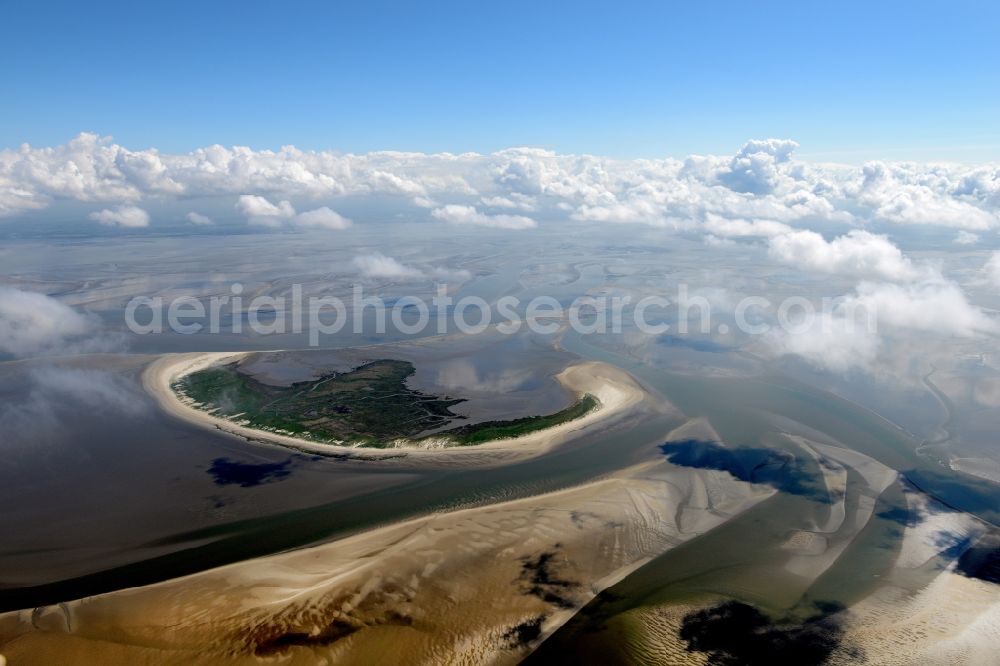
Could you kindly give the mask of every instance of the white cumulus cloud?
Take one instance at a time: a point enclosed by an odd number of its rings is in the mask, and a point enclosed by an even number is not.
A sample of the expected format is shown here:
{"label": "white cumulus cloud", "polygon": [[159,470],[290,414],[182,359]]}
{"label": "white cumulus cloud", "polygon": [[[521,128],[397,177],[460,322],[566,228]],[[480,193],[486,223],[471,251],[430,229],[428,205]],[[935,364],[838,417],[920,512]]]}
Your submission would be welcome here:
{"label": "white cumulus cloud", "polygon": [[472,206],[451,204],[433,210],[431,214],[437,219],[456,225],[468,225],[513,230],[520,230],[534,228],[538,225],[533,219],[524,216],[503,214],[491,215],[480,212]]}
{"label": "white cumulus cloud", "polygon": [[768,193],[774,190],[782,176],[779,165],[789,162],[792,154],[799,146],[795,141],[781,139],[748,141],[731,160],[728,169],[718,172],[718,180],[731,189],[738,192],[756,194]]}
{"label": "white cumulus cloud", "polygon": [[1000,288],[1000,251],[993,251],[985,263],[982,270],[986,283],[996,288]]}
{"label": "white cumulus cloud", "polygon": [[775,260],[807,271],[863,277],[873,277],[894,280],[912,280],[922,273],[887,237],[862,230],[853,230],[828,242],[821,234],[807,230],[800,230],[775,235],[769,239],[769,254]]}
{"label": "white cumulus cloud", "polygon": [[424,277],[424,272],[419,269],[405,265],[391,257],[376,252],[355,257],[352,263],[364,277],[390,279],[419,279]]}
{"label": "white cumulus cloud", "polygon": [[214,221],[208,216],[193,211],[186,214],[186,219],[193,224],[201,226],[206,226],[214,224]]}
{"label": "white cumulus cloud", "polygon": [[250,224],[275,228],[284,226],[338,230],[346,229],[353,224],[351,220],[340,215],[326,206],[304,212],[298,213],[289,201],[283,200],[274,205],[266,197],[255,195],[241,195],[236,204],[237,210],[246,216]]}
{"label": "white cumulus cloud", "polygon": [[439,267],[431,267],[421,268],[405,264],[392,257],[377,252],[356,256],[353,261],[353,265],[363,277],[398,280],[411,280],[430,279],[450,281],[462,281],[470,279],[472,275],[468,270]]}
{"label": "white cumulus cloud", "polygon": [[0,287],[0,352],[20,357],[53,352],[64,352],[73,339],[93,333],[96,325],[90,318],[53,298],[42,294],[24,291],[8,287]]}
{"label": "white cumulus cloud", "polygon": [[855,188],[848,188],[844,193],[857,198],[857,202],[868,207],[874,219],[902,224],[952,227],[975,231],[988,229],[998,225],[997,206],[984,196],[980,201],[962,192],[961,183],[964,179],[963,167],[956,165],[950,168],[905,164],[893,165],[875,162],[863,166],[859,185]]}
{"label": "white cumulus cloud", "polygon": [[853,292],[839,299],[831,309],[816,311],[812,317],[804,317],[789,327],[776,327],[767,333],[766,342],[773,353],[796,355],[819,367],[841,372],[856,368],[869,371],[893,342],[920,334],[941,338],[974,338],[997,335],[1000,331],[997,321],[971,302],[956,284],[937,276],[906,284],[862,282]]}
{"label": "white cumulus cloud", "polygon": [[102,224],[108,226],[114,226],[132,228],[140,228],[149,226],[150,220],[150,216],[145,210],[133,205],[122,205],[112,209],[105,209],[90,214],[89,218]]}
{"label": "white cumulus cloud", "polygon": [[952,282],[941,280],[928,280],[912,284],[862,283],[857,288],[857,294],[852,298],[853,304],[862,306],[877,314],[879,324],[905,329],[958,337],[970,337],[998,333],[997,322],[978,307],[970,303],[963,291]]}
{"label": "white cumulus cloud", "polygon": [[976,234],[963,230],[959,230],[956,235],[953,242],[959,245],[969,245],[979,243],[980,237]]}
{"label": "white cumulus cloud", "polygon": [[772,237],[792,233],[794,229],[786,224],[770,220],[759,220],[727,219],[714,214],[707,214],[704,225],[704,229],[714,236],[723,238],[744,237]]}
{"label": "white cumulus cloud", "polygon": [[[512,229],[530,228],[535,222],[523,212],[554,211],[586,224],[635,223],[680,230],[694,229],[712,215],[729,220],[767,220],[809,229],[817,221],[863,226],[870,223],[948,227],[975,232],[1000,227],[1000,166],[874,162],[859,166],[804,162],[795,157],[796,142],[786,139],[750,140],[732,155],[696,155],[682,159],[621,159],[557,153],[535,148],[513,148],[489,154],[411,153],[383,151],[357,155],[326,151],[307,151],[288,146],[276,151],[214,145],[179,154],[129,149],[107,138],[85,133],[64,145],[0,150],[0,217],[42,209],[55,201],[104,202],[110,206],[141,205],[143,200],[244,195],[245,214],[259,224],[294,226],[294,202],[342,197],[393,197],[435,211],[436,217],[457,223]],[[338,228],[337,219],[326,214],[314,216],[315,226]]]}
{"label": "white cumulus cloud", "polygon": [[800,327],[789,330],[777,330],[770,332],[767,341],[772,351],[780,355],[796,355],[816,366],[836,372],[844,372],[855,369],[866,370],[873,365],[877,357],[880,341],[876,330],[868,328],[862,317],[846,316],[842,305],[830,312],[820,312]]}
{"label": "white cumulus cloud", "polygon": [[349,218],[344,217],[324,205],[323,207],[318,208],[300,213],[293,217],[293,225],[306,228],[316,228],[340,230],[351,226],[352,222]]}
{"label": "white cumulus cloud", "polygon": [[263,196],[253,195],[241,195],[236,204],[236,209],[248,218],[248,221],[252,224],[271,227],[280,227],[284,221],[288,220],[295,216],[296,211],[288,200],[281,200],[276,206]]}

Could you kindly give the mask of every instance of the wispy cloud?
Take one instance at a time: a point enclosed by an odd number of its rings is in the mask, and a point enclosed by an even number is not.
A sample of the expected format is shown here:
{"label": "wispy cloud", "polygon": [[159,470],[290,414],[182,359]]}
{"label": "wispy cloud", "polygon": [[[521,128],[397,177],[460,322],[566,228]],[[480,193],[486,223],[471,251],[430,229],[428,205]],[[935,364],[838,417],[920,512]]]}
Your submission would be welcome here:
{"label": "wispy cloud", "polygon": [[530,218],[518,215],[497,214],[491,215],[480,212],[475,207],[464,205],[450,204],[432,211],[432,216],[439,220],[456,225],[465,225],[487,227],[502,229],[515,230],[531,229],[537,226],[536,222]]}
{"label": "wispy cloud", "polygon": [[114,226],[130,228],[139,228],[148,227],[150,223],[150,216],[145,210],[133,205],[122,205],[112,209],[104,209],[90,214],[89,218],[107,226]]}
{"label": "wispy cloud", "polygon": [[186,214],[186,219],[193,224],[203,226],[213,225],[214,221],[208,216],[193,211]]}
{"label": "wispy cloud", "polygon": [[99,333],[95,319],[43,294],[25,291],[8,287],[0,287],[0,352],[19,357],[54,353],[59,354],[107,350],[114,347],[113,341]]}
{"label": "wispy cloud", "polygon": [[425,277],[423,271],[403,264],[394,258],[376,252],[355,257],[353,263],[362,276],[374,278],[403,279],[417,279]]}
{"label": "wispy cloud", "polygon": [[399,281],[433,279],[451,281],[462,281],[470,279],[472,275],[468,270],[437,267],[420,268],[402,263],[396,259],[377,252],[373,252],[354,257],[353,264],[361,276],[369,278],[398,280]]}

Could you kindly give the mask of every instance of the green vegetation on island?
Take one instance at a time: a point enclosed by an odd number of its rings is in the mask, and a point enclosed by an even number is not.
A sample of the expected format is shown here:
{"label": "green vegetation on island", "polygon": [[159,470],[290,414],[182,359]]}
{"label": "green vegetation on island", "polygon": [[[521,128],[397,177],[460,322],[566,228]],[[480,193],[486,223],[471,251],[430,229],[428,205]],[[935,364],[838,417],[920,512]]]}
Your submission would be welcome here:
{"label": "green vegetation on island", "polygon": [[473,445],[493,440],[515,438],[531,432],[548,428],[579,418],[591,411],[597,406],[597,399],[586,393],[574,403],[565,409],[549,415],[531,416],[505,421],[491,421],[461,426],[442,432],[462,445]]}
{"label": "green vegetation on island", "polygon": [[382,448],[402,439],[448,438],[456,445],[473,445],[496,439],[513,438],[578,418],[597,407],[594,396],[584,395],[564,410],[548,415],[529,416],[507,421],[492,421],[446,428],[449,424],[466,418],[452,412],[450,408],[464,400],[424,394],[408,387],[405,382],[416,370],[409,361],[385,359],[367,363],[351,371],[325,375],[319,379],[278,386],[267,385],[240,371],[236,363],[208,368],[185,376],[172,385],[174,391],[197,407],[251,428],[327,443]]}

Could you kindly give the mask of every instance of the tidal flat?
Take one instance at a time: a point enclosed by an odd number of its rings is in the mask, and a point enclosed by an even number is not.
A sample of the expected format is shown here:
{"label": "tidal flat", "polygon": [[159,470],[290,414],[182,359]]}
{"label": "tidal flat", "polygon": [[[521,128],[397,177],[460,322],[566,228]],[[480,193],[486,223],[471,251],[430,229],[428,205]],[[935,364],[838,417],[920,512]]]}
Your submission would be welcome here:
{"label": "tidal flat", "polygon": [[[130,340],[132,352],[0,363],[0,393],[6,401],[5,436],[14,452],[2,461],[7,532],[0,554],[0,652],[11,660],[87,663],[368,663],[380,656],[398,663],[439,663],[445,654],[490,663],[765,662],[906,664],[988,662],[996,628],[996,483],[960,472],[991,453],[990,360],[976,361],[971,341],[961,363],[936,354],[930,381],[950,398],[948,412],[923,381],[930,369],[890,381],[819,373],[790,359],[766,360],[752,344],[730,337],[671,334],[648,337],[627,328],[620,334],[483,334],[335,336],[310,350],[303,336],[151,336]],[[177,402],[166,368],[230,362],[264,394],[290,395],[387,359],[401,372],[409,409],[424,400],[450,403],[437,424],[425,408],[407,438],[565,412],[585,393],[617,407],[610,419],[596,411],[520,438],[441,448],[339,447],[249,428]],[[454,296],[625,293],[638,296],[669,281],[697,276],[705,249],[688,243],[683,259],[635,242],[590,251],[585,236],[536,260],[500,238],[471,252],[444,238],[432,248],[471,276]],[[112,273],[96,279],[91,273],[126,252],[92,246],[59,279],[67,299],[117,315],[117,299],[138,287]],[[287,294],[288,280],[275,278],[287,258],[252,237],[238,243],[258,260],[241,275],[261,294]],[[752,262],[736,255],[722,269],[733,281],[754,273]],[[220,251],[209,239],[192,257],[177,255],[177,272]],[[324,267],[328,256],[293,238],[294,253]],[[378,284],[388,293],[424,293],[429,285]],[[330,277],[316,267],[315,289],[325,288]],[[364,423],[403,425],[396,414]],[[221,287],[207,278],[197,288],[215,294]]]}
{"label": "tidal flat", "polygon": [[[18,591],[44,604],[44,594],[65,598],[87,590],[87,599],[0,617],[5,654],[75,655],[83,663],[190,659],[193,645],[204,663],[254,663],[275,658],[363,663],[390,648],[403,662],[428,663],[441,651],[496,663],[576,663],[583,657],[621,664],[644,660],[702,663],[706,659],[798,659],[800,663],[836,663],[883,653],[884,647],[849,611],[858,607],[894,632],[916,616],[887,620],[884,598],[910,599],[957,575],[974,581],[969,604],[948,635],[994,608],[989,576],[959,574],[955,563],[966,557],[971,572],[970,548],[989,549],[994,528],[987,519],[946,507],[879,459],[919,460],[904,434],[859,408],[817,391],[804,394],[802,406],[788,401],[789,391],[802,389],[777,379],[654,373],[566,334],[549,351],[569,366],[583,358],[630,369],[650,399],[636,403],[618,419],[577,433],[539,454],[478,468],[475,461],[442,465],[400,457],[377,461],[289,453],[284,462],[251,466],[234,459],[214,460],[206,473],[222,486],[245,490],[288,485],[304,467],[319,464],[411,476],[394,486],[321,507],[282,513],[279,520],[226,524],[173,536],[186,555],[161,558],[163,579],[182,574],[190,550],[225,567],[157,583],[127,592],[98,589],[106,578],[86,576],[61,586]],[[265,354],[251,357],[250,369],[269,368],[285,382],[322,381],[334,351],[303,361],[303,353],[283,353],[278,365]],[[345,374],[362,357],[386,356],[387,348],[367,348],[338,359]],[[174,637],[151,653],[146,643],[168,624]],[[420,355],[434,358],[435,340],[419,342]],[[551,377],[532,387],[565,394]],[[282,538],[290,546],[314,545],[274,556]],[[119,585],[136,569],[121,568],[111,573]],[[278,595],[264,607],[258,603],[269,588]],[[968,635],[954,649],[978,649]],[[720,638],[749,631],[744,643]],[[271,444],[244,439],[243,446],[270,448]],[[102,633],[110,621],[116,627],[114,636]]]}

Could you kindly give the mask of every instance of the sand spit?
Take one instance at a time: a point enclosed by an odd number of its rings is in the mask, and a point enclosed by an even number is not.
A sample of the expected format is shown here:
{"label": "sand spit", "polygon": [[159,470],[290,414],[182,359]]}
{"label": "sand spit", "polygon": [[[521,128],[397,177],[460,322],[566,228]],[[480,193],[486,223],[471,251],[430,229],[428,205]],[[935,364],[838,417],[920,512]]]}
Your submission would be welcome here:
{"label": "sand spit", "polygon": [[584,486],[489,506],[432,515],[381,528],[332,543],[240,563],[151,586],[115,592],[61,605],[0,615],[0,650],[15,663],[134,664],[228,664],[514,663],[598,593],[656,555],[723,522],[772,494],[774,490],[741,482],[724,472],[683,468],[653,460]]}
{"label": "sand spit", "polygon": [[200,426],[214,428],[249,440],[266,442],[308,452],[330,455],[347,455],[360,460],[399,460],[400,452],[405,451],[407,465],[424,462],[440,465],[487,465],[508,463],[513,460],[538,455],[578,435],[610,425],[642,406],[662,410],[671,408],[662,404],[655,405],[646,392],[629,374],[609,364],[598,362],[580,362],[566,368],[555,377],[566,389],[575,393],[594,395],[599,406],[580,418],[516,438],[499,440],[466,447],[444,446],[442,441],[432,441],[419,444],[399,443],[395,448],[377,449],[326,444],[247,427],[230,419],[217,416],[198,408],[175,393],[170,386],[183,376],[216,364],[238,361],[251,352],[229,353],[208,352],[164,355],[149,365],[143,375],[144,387],[168,413]]}
{"label": "sand spit", "polygon": [[992,482],[1000,484],[1000,463],[994,460],[985,458],[952,457],[949,464],[951,469],[984,479]]}

